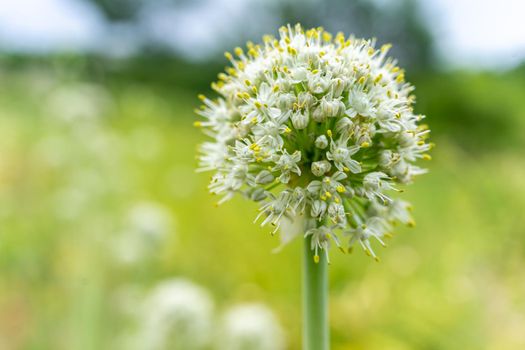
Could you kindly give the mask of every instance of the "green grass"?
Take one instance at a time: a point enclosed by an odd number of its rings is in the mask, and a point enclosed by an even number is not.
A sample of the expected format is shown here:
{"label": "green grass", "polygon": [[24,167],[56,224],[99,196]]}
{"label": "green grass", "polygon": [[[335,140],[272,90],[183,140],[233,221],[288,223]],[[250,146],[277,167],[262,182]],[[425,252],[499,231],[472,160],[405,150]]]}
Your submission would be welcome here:
{"label": "green grass", "polygon": [[[294,242],[278,254],[272,254],[280,239],[252,223],[258,206],[238,198],[215,209],[216,199],[205,191],[210,174],[195,174],[195,148],[205,137],[191,127],[196,98],[184,91],[164,92],[139,85],[110,89],[90,84],[86,106],[66,95],[61,104],[53,100],[59,91],[73,91],[79,87],[75,81],[69,85],[41,72],[8,75],[10,83],[0,88],[0,349],[112,349],[116,336],[126,330],[127,322],[117,307],[116,296],[126,285],[147,288],[166,278],[183,275],[210,290],[220,311],[239,301],[262,301],[274,309],[285,328],[290,349],[300,349],[300,291],[301,243]],[[513,148],[477,154],[466,152],[445,131],[433,137],[438,146],[433,153],[434,160],[428,164],[431,171],[400,195],[414,203],[417,228],[400,227],[386,250],[378,247],[382,262],[377,263],[358,250],[349,256],[333,249],[330,270],[332,349],[523,349],[525,345],[525,286],[522,275],[525,264],[525,155]],[[134,267],[115,263],[111,247],[131,205],[144,200],[157,202],[166,207],[174,218],[174,229],[155,254]],[[67,119],[68,108],[93,116]],[[86,108],[95,105],[99,111],[86,112]]]}

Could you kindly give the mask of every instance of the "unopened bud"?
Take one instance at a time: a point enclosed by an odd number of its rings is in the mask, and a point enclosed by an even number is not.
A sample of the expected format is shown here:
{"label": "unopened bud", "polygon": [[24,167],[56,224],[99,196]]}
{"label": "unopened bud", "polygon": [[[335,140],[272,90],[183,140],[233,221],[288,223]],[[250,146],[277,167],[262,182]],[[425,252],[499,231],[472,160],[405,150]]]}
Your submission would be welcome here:
{"label": "unopened bud", "polygon": [[331,163],[325,160],[321,160],[323,161],[317,161],[312,163],[311,168],[312,173],[316,176],[322,176],[331,170]]}
{"label": "unopened bud", "polygon": [[299,111],[292,114],[291,119],[293,125],[297,130],[301,130],[306,128],[308,125],[309,120],[308,113],[309,112],[305,112],[303,113]]}
{"label": "unopened bud", "polygon": [[290,110],[296,100],[296,99],[294,95],[290,93],[286,93],[279,96],[278,107],[282,110]]}
{"label": "unopened bud", "polygon": [[315,101],[314,96],[308,92],[300,92],[297,97],[299,105],[305,107],[310,107]]}
{"label": "unopened bud", "polygon": [[317,107],[312,113],[312,118],[317,122],[321,122],[325,121],[327,117],[323,112],[322,108],[321,107]]}
{"label": "unopened bud", "polygon": [[267,196],[266,191],[261,187],[257,188],[250,194],[250,199],[254,201],[259,201],[264,200]]}
{"label": "unopened bud", "polygon": [[317,137],[315,141],[315,146],[320,149],[325,149],[328,145],[328,140],[326,136],[324,135],[320,135],[322,136]]}
{"label": "unopened bud", "polygon": [[315,200],[312,205],[311,210],[311,216],[314,217],[318,217],[324,214],[326,210],[327,206],[326,202],[318,200]]}
{"label": "unopened bud", "polygon": [[257,184],[261,184],[263,185],[272,183],[274,181],[274,177],[270,171],[266,170],[263,170],[257,175],[255,180]]}
{"label": "unopened bud", "polygon": [[329,117],[333,117],[337,116],[343,112],[344,110],[344,105],[341,101],[337,100],[328,100],[323,98],[320,105],[322,111],[325,116]]}

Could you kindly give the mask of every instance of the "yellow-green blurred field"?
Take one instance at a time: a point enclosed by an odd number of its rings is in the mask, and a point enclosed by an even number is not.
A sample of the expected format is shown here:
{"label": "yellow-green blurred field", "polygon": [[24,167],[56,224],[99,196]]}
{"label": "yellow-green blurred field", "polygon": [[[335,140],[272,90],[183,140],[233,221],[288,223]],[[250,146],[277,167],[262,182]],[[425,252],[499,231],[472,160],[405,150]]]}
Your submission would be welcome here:
{"label": "yellow-green blurred field", "polygon": [[[246,301],[263,302],[273,309],[285,330],[288,349],[300,349],[300,242],[294,242],[275,255],[272,250],[280,244],[278,237],[252,223],[258,206],[238,198],[215,209],[216,198],[206,192],[209,174],[194,173],[196,145],[205,139],[192,125],[194,108],[199,104],[193,92],[138,83],[107,85],[42,70],[27,70],[16,72],[1,71],[0,91],[0,349],[116,349],[116,340],[128,333],[130,321],[121,308],[121,295],[130,288],[146,290],[164,279],[182,275],[209,290],[219,312],[236,303]],[[330,314],[333,349],[525,349],[525,156],[522,145],[525,109],[523,80],[509,80],[504,76],[465,75],[421,80],[417,92],[431,128],[437,126],[432,140],[437,144],[427,174],[401,195],[413,203],[416,228],[399,227],[388,248],[380,251],[382,262],[377,263],[358,250],[346,256],[333,249],[330,270]],[[168,234],[138,261],[122,262],[122,239],[132,209],[142,203],[154,204],[169,214]]]}

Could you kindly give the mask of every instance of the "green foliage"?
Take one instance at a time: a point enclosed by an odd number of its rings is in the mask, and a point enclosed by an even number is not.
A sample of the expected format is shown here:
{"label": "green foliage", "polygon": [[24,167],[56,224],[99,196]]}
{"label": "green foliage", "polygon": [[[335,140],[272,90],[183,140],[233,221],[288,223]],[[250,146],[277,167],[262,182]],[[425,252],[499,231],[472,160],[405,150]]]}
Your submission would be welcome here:
{"label": "green foliage", "polygon": [[418,76],[415,80],[418,99],[417,109],[431,117],[430,121],[434,134],[442,135],[464,148],[476,153],[491,151],[497,151],[503,148],[523,147],[525,143],[524,135],[521,131],[525,126],[525,113],[523,96],[525,95],[525,75],[513,71],[505,73],[478,73],[456,72],[442,74]]}

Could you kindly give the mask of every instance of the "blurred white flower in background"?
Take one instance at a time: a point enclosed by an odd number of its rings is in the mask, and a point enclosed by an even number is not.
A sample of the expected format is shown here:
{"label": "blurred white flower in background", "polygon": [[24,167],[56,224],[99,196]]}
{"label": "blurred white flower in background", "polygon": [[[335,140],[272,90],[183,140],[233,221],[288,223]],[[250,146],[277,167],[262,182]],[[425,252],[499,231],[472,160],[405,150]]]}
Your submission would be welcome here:
{"label": "blurred white flower in background", "polygon": [[231,308],[217,321],[213,299],[207,290],[184,278],[175,278],[158,283],[150,292],[145,292],[134,286],[124,286],[115,295],[114,304],[132,327],[122,334],[115,337],[114,348],[129,350],[159,350],[163,349],[178,350],[216,349],[221,350],[278,350],[285,349],[285,333],[274,314],[267,306],[259,303],[239,304]]}
{"label": "blurred white flower in background", "polygon": [[116,257],[121,263],[128,264],[136,263],[158,252],[160,246],[165,240],[169,234],[173,234],[173,219],[168,209],[156,202],[139,202],[132,207],[128,213],[124,230],[116,237],[116,241],[114,247]]}
{"label": "blurred white flower in background", "polygon": [[112,99],[107,90],[100,85],[85,83],[76,83],[61,86],[53,90],[47,99],[46,104],[49,115],[63,121],[70,122],[82,120],[88,121],[100,118],[111,109]]}
{"label": "blurred white flower in background", "polygon": [[146,297],[142,305],[137,336],[134,342],[135,349],[148,350],[166,349],[183,350],[200,349],[208,344],[212,333],[214,304],[212,298],[206,290],[188,280],[180,278],[165,281],[156,286]]}
{"label": "blurred white flower in background", "polygon": [[261,304],[253,303],[255,304],[242,304],[234,307],[228,311],[224,316],[219,339],[218,350],[277,350],[284,349],[284,333],[278,321],[270,309]]}

